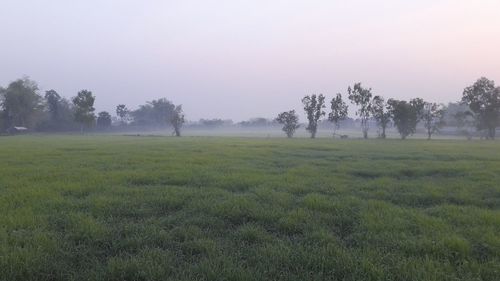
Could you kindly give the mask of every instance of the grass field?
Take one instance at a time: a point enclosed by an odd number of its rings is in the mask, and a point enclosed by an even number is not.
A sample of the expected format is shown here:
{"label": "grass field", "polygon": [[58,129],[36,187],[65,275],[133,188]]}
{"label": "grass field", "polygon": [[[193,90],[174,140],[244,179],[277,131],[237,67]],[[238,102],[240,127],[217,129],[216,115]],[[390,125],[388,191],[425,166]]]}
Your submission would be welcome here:
{"label": "grass field", "polygon": [[500,280],[500,143],[490,142],[399,140],[339,140],[214,138],[206,137],[42,136],[0,137],[0,280],[338,280]]}

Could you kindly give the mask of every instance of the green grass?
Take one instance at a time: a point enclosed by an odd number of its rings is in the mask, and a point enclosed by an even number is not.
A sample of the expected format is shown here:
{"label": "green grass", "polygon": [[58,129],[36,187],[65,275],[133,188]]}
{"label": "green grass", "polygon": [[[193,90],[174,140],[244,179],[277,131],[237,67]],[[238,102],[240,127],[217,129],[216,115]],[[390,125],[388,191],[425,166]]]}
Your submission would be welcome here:
{"label": "green grass", "polygon": [[295,139],[191,138],[96,136],[21,136],[0,138],[0,280],[370,280],[500,280],[500,143],[490,142],[399,140],[363,140]]}

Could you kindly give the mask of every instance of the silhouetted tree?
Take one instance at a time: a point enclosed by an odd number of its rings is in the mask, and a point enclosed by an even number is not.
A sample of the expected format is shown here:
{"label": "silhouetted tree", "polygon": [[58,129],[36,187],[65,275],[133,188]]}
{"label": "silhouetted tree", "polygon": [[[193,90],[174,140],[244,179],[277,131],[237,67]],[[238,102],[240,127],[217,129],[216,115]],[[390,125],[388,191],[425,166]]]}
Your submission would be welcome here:
{"label": "silhouetted tree", "polygon": [[348,97],[352,103],[358,105],[358,109],[355,114],[360,117],[363,136],[366,140],[368,137],[369,123],[368,123],[370,116],[372,112],[372,97],[371,88],[363,88],[361,83],[356,83],[353,88],[349,87],[348,90]]}
{"label": "silhouetted tree", "polygon": [[179,105],[175,107],[173,113],[171,117],[170,122],[174,129],[174,132],[177,137],[180,137],[181,135],[181,129],[185,121],[184,116],[183,110],[182,109],[182,105]]}
{"label": "silhouetted tree", "polygon": [[325,115],[323,108],[325,108],[325,98],[321,93],[317,96],[314,94],[310,96],[305,96],[302,100],[303,105],[307,116],[308,122],[308,126],[307,124],[306,130],[310,132],[311,138],[315,138],[317,131],[318,122],[321,117]]}
{"label": "silhouetted tree", "polygon": [[75,121],[81,124],[81,132],[84,133],[84,127],[89,127],[93,125],[95,121],[94,107],[93,107],[95,99],[91,91],[85,90],[81,90],[77,95],[77,96],[72,99],[75,109],[74,117]]}
{"label": "silhouetted tree", "polygon": [[472,135],[471,130],[474,126],[475,119],[472,112],[468,110],[465,110],[461,111],[457,111],[454,115],[455,120],[457,128],[460,134],[462,134],[466,136],[468,140],[472,139]]}
{"label": "silhouetted tree", "polygon": [[397,129],[400,134],[402,139],[405,139],[416,131],[416,127],[421,118],[421,114],[423,107],[424,103],[422,99],[418,98],[416,99],[412,99],[410,102],[391,99],[387,100],[390,107],[390,111],[393,118],[393,121]]}
{"label": "silhouetted tree", "polygon": [[278,123],[283,125],[282,129],[286,134],[288,138],[292,138],[297,128],[301,126],[297,123],[299,122],[299,118],[294,109],[289,111],[280,113],[276,119]]}
{"label": "silhouetted tree", "polygon": [[389,104],[386,103],[383,97],[379,96],[375,96],[373,99],[372,104],[372,113],[373,117],[376,121],[381,130],[380,137],[384,139],[386,138],[386,129],[391,120],[392,117],[390,109]]}
{"label": "silhouetted tree", "polygon": [[476,117],[476,125],[479,130],[487,130],[489,139],[495,139],[496,128],[499,126],[500,120],[500,88],[495,88],[495,82],[484,77],[479,79],[471,86],[464,89],[462,100],[463,103],[467,104]]}
{"label": "silhouetted tree", "polygon": [[424,102],[421,114],[422,120],[427,131],[428,139],[429,141],[434,133],[439,132],[440,128],[444,126],[444,116],[445,110],[442,105],[436,103]]}
{"label": "silhouetted tree", "polygon": [[148,102],[144,105],[140,105],[138,110],[131,112],[134,122],[139,125],[158,126],[162,126],[169,125],[175,109],[175,105],[171,102],[165,98],[159,99]]}
{"label": "silhouetted tree", "polygon": [[98,127],[101,128],[107,128],[111,127],[112,119],[111,121],[111,116],[108,112],[104,111],[98,113],[97,122],[96,122]]}
{"label": "silhouetted tree", "polygon": [[345,120],[347,118],[348,110],[348,105],[343,101],[342,96],[339,92],[334,99],[331,100],[331,112],[329,113],[328,120],[333,123],[334,127],[334,130],[333,135],[335,136],[336,132],[338,129],[341,121]]}
{"label": "silhouetted tree", "polygon": [[116,113],[117,115],[120,119],[122,124],[126,124],[129,114],[129,109],[123,104],[121,104],[116,107]]}
{"label": "silhouetted tree", "polygon": [[60,106],[61,98],[59,94],[54,90],[50,90],[45,92],[45,98],[47,103],[48,111],[50,115],[50,118],[52,122],[57,122],[58,119],[59,121],[60,115]]}
{"label": "silhouetted tree", "polygon": [[36,82],[31,80],[28,78],[23,78],[10,83],[8,87],[0,90],[0,97],[1,104],[0,104],[4,121],[6,127],[19,126],[28,127],[32,125],[34,117],[37,112],[42,110],[41,97],[38,93],[38,86]]}

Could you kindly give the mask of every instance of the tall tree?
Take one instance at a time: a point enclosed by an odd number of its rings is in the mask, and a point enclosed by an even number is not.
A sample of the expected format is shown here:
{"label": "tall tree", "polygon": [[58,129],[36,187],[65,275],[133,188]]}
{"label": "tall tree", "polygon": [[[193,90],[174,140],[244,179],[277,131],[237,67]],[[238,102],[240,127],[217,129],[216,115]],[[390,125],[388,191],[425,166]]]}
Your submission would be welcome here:
{"label": "tall tree", "polygon": [[391,120],[392,117],[389,104],[385,102],[384,98],[378,95],[373,98],[372,105],[372,113],[373,117],[376,121],[381,130],[380,137],[384,139],[386,138],[386,129]]}
{"label": "tall tree", "polygon": [[93,125],[95,121],[94,107],[95,98],[92,94],[92,92],[87,90],[81,90],[77,95],[77,96],[72,99],[75,109],[74,117],[75,121],[81,124],[81,132],[84,133],[84,127],[89,127]]}
{"label": "tall tree", "polygon": [[343,101],[342,96],[339,92],[331,101],[331,112],[329,113],[328,120],[333,123],[334,127],[334,130],[333,135],[335,136],[336,132],[340,126],[340,122],[346,119],[347,118],[348,110],[348,105]]}
{"label": "tall tree", "polygon": [[416,131],[416,127],[421,118],[421,114],[423,107],[424,103],[422,99],[418,98],[417,99],[413,99],[409,102],[405,101],[391,99],[387,100],[390,107],[390,111],[393,118],[393,121],[400,135],[403,140]]}
{"label": "tall tree", "polygon": [[59,94],[54,90],[50,90],[45,92],[45,98],[47,103],[48,109],[50,116],[51,121],[56,122],[60,119],[60,106],[61,98]]}
{"label": "tall tree", "polygon": [[41,101],[42,101],[41,97],[38,93],[38,86],[36,82],[27,78],[23,78],[10,83],[8,87],[4,89],[0,89],[1,103],[0,105],[3,112],[4,120],[6,127],[19,126],[28,127],[32,125],[35,114],[42,109]]}
{"label": "tall tree", "polygon": [[305,96],[302,100],[303,106],[307,116],[308,122],[308,126],[307,124],[306,130],[310,132],[311,138],[315,138],[317,132],[318,122],[321,117],[325,115],[323,108],[325,108],[325,97],[321,94],[318,95],[314,94],[309,96]]}
{"label": "tall tree", "polygon": [[112,119],[111,121],[111,116],[108,112],[104,111],[98,113],[97,122],[96,120],[97,127],[105,129],[111,127]]}
{"label": "tall tree", "polygon": [[163,126],[170,125],[170,121],[174,113],[175,105],[171,102],[165,98],[159,99],[148,102],[144,105],[139,106],[139,109],[135,110],[131,114],[135,123],[140,125],[153,126]]}
{"label": "tall tree", "polygon": [[292,138],[296,130],[296,129],[300,127],[299,122],[299,118],[294,109],[289,111],[280,113],[276,119],[278,123],[283,125],[282,129],[286,134],[288,138]]}
{"label": "tall tree", "polygon": [[122,125],[125,124],[126,124],[129,114],[129,109],[123,104],[121,104],[116,107],[116,113],[119,118],[120,118]]}
{"label": "tall tree", "polygon": [[489,139],[495,139],[496,129],[499,125],[500,121],[500,88],[496,88],[494,81],[488,79],[483,77],[476,81],[473,85],[466,88],[464,90],[462,98],[462,102],[468,105],[471,110],[477,118],[476,122],[478,130],[487,130]]}
{"label": "tall tree", "polygon": [[363,88],[361,83],[357,83],[351,88],[350,86],[348,89],[348,97],[353,104],[357,105],[358,109],[355,114],[361,118],[361,126],[364,138],[367,139],[368,137],[369,123],[369,119],[371,115],[372,111],[372,97],[371,88]]}
{"label": "tall tree", "polygon": [[444,106],[436,103],[424,102],[422,110],[422,115],[421,115],[424,126],[427,130],[428,140],[430,140],[433,134],[439,131],[444,125],[444,115],[445,111]]}
{"label": "tall tree", "polygon": [[182,105],[177,105],[179,106],[175,106],[175,107],[170,118],[170,124],[173,126],[175,135],[178,137],[182,136],[181,135],[181,129],[185,121],[183,112]]}

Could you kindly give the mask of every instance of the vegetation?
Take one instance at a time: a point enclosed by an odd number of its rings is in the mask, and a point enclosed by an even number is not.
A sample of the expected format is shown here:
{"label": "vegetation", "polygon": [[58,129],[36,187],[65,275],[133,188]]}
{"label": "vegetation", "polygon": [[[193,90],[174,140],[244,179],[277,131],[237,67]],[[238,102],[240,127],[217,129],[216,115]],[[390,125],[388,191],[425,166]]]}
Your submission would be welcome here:
{"label": "vegetation", "polygon": [[[455,127],[455,134],[463,134],[470,140],[475,136],[494,140],[497,128],[500,124],[500,87],[496,87],[494,82],[485,78],[480,78],[471,86],[463,91],[461,102],[449,102],[448,107],[416,98],[406,101],[391,99],[387,100],[379,95],[373,96],[371,88],[364,88],[360,82],[348,88],[348,99],[357,107],[356,114],[358,119],[348,118],[348,106],[339,93],[330,102],[330,111],[327,119],[322,119],[325,114],[325,96],[321,94],[306,96],[302,100],[307,122],[304,126],[312,138],[316,137],[319,125],[332,130],[335,136],[341,123],[352,128],[359,124],[364,138],[368,138],[370,123],[377,123],[379,138],[386,138],[386,130],[394,125],[404,140],[419,129],[426,129],[428,140],[446,126],[445,134],[450,134],[450,127]],[[260,128],[278,128],[278,121],[260,117],[235,123],[231,120],[215,119],[201,119],[197,122],[186,120],[182,105],[176,105],[166,98],[161,98],[147,102],[133,111],[122,104],[117,105],[115,110],[116,118],[104,110],[101,116],[95,116],[94,111],[95,96],[90,91],[84,90],[80,92],[70,102],[54,90],[47,90],[44,96],[40,95],[37,83],[29,78],[23,78],[12,82],[5,88],[0,87],[0,134],[16,132],[19,127],[26,127],[33,132],[62,132],[89,129],[95,125],[101,131],[115,131],[112,127],[125,131],[162,130],[173,127],[173,134],[179,137],[185,124],[191,128],[202,128],[209,129],[234,127],[251,129]],[[297,117],[297,127],[301,125]],[[116,119],[120,122],[110,122]],[[331,122],[333,127],[326,123]]]}
{"label": "vegetation", "polygon": [[303,106],[307,117],[308,123],[306,130],[311,133],[311,138],[315,138],[317,133],[318,123],[321,117],[325,115],[323,108],[325,108],[325,97],[321,94],[318,95],[314,94],[309,96],[305,96],[302,100]]}
{"label": "vegetation", "polygon": [[418,123],[422,117],[422,112],[424,105],[423,99],[413,99],[409,102],[405,101],[391,99],[387,102],[390,107],[390,114],[392,115],[394,123],[399,133],[400,133],[401,139],[406,139],[410,135],[414,134]]}
{"label": "vegetation", "polygon": [[335,136],[336,132],[339,128],[340,122],[346,119],[348,115],[348,105],[343,101],[342,96],[339,92],[331,101],[331,112],[329,113],[328,120],[333,123],[334,127],[334,130],[333,135]]}
{"label": "vegetation", "polygon": [[350,101],[358,107],[356,114],[360,117],[361,121],[361,126],[364,138],[367,139],[368,137],[369,123],[369,119],[372,113],[372,97],[371,88],[367,89],[367,88],[362,87],[361,83],[357,83],[351,88],[350,86],[348,89],[348,97]]}
{"label": "vegetation", "polygon": [[435,103],[424,102],[422,110],[421,116],[424,126],[427,131],[428,140],[430,140],[433,134],[439,131],[444,125],[444,114],[445,110],[443,106]]}
{"label": "vegetation", "polygon": [[327,139],[242,139],[222,138],[94,137],[16,136],[0,138],[0,194],[0,280],[257,280],[498,280],[500,268],[500,151],[498,142],[430,141],[409,140],[335,141]]}
{"label": "vegetation", "polygon": [[74,118],[76,122],[81,123],[81,132],[83,133],[85,127],[88,128],[94,125],[95,119],[96,118],[94,113],[95,109],[94,107],[95,97],[93,96],[91,91],[85,90],[81,90],[83,91],[78,92],[77,96],[72,99],[73,104],[75,108]]}
{"label": "vegetation", "polygon": [[391,121],[392,116],[389,104],[385,102],[384,98],[380,96],[376,96],[373,98],[372,105],[372,113],[373,117],[376,121],[381,131],[379,135],[383,139],[387,138],[386,137],[386,131],[387,127]]}
{"label": "vegetation", "polygon": [[496,89],[494,81],[483,78],[478,79],[472,86],[466,88],[463,93],[462,102],[468,105],[470,109],[475,115],[476,125],[479,130],[487,130],[487,138],[491,139],[495,139],[496,129],[500,123],[500,87]]}
{"label": "vegetation", "polygon": [[169,120],[174,129],[175,136],[180,137],[181,135],[181,128],[185,122],[183,110],[181,105],[179,105],[174,108],[174,109]]}
{"label": "vegetation", "polygon": [[296,115],[295,110],[290,110],[292,111],[284,112],[280,113],[276,119],[278,123],[283,125],[282,129],[286,134],[288,138],[292,138],[296,130],[300,127],[299,122],[299,118],[297,114]]}

